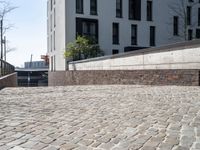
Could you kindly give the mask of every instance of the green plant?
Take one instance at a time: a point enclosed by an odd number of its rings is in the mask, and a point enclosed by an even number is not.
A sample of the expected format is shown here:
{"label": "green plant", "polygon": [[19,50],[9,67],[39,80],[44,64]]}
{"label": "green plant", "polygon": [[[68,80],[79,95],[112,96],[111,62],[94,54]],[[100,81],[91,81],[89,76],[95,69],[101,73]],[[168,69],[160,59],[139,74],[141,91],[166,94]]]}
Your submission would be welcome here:
{"label": "green plant", "polygon": [[76,40],[73,42],[68,44],[66,50],[64,54],[65,58],[72,58],[73,61],[79,60],[91,58],[102,56],[104,55],[103,51],[100,49],[99,45],[96,44],[95,40],[89,37],[83,36],[78,36]]}

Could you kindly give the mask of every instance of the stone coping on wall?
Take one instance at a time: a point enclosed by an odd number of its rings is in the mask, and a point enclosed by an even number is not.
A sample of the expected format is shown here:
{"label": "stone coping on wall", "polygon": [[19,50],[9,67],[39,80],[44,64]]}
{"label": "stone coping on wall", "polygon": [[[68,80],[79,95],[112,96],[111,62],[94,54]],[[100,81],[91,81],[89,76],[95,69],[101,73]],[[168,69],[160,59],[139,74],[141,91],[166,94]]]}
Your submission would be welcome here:
{"label": "stone coping on wall", "polygon": [[152,53],[154,53],[170,51],[180,50],[192,48],[197,48],[199,47],[200,49],[200,40],[193,40],[191,41],[181,42],[173,44],[157,47],[153,47],[144,49],[137,50],[129,52],[117,54],[115,55],[111,55],[100,57],[88,59],[77,61],[75,61],[69,62],[69,64],[84,63],[86,62],[97,61],[109,59],[112,59],[125,57],[129,57],[137,55]]}
{"label": "stone coping on wall", "polygon": [[9,74],[5,76],[1,77],[0,78],[0,89],[1,89],[5,87],[17,87],[17,73],[11,73],[13,74]]}

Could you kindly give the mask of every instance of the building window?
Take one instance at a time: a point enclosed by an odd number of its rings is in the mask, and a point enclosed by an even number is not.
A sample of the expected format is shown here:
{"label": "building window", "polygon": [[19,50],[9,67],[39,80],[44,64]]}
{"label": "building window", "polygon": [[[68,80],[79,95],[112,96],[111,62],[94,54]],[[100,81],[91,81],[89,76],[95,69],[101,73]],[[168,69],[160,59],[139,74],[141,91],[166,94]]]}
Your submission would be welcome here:
{"label": "building window", "polygon": [[47,46],[48,52],[50,52],[50,48],[49,50],[50,47],[49,45],[50,41],[49,43],[49,37],[47,37]]}
{"label": "building window", "polygon": [[196,38],[199,39],[200,39],[200,29],[196,29]]}
{"label": "building window", "polygon": [[193,38],[193,31],[194,30],[190,29],[188,31],[188,40],[192,40]]}
{"label": "building window", "polygon": [[155,46],[156,45],[155,42],[156,35],[155,34],[155,26],[150,26],[150,46]]}
{"label": "building window", "polygon": [[53,68],[55,72],[56,70],[56,58],[55,54],[53,58],[54,60],[53,66],[54,64]]}
{"label": "building window", "polygon": [[122,6],[122,0],[116,0],[116,17],[118,18],[122,18],[122,8],[123,4]]}
{"label": "building window", "polygon": [[137,25],[131,25],[131,44],[133,45],[137,45]]}
{"label": "building window", "polygon": [[81,14],[83,14],[83,0],[76,0],[76,13]]}
{"label": "building window", "polygon": [[51,37],[50,41],[51,40],[50,42],[50,45],[51,53],[53,48],[52,43],[53,45],[52,38],[52,34]]}
{"label": "building window", "polygon": [[113,50],[112,51],[113,56],[114,55],[119,53],[119,50],[115,49]]}
{"label": "building window", "polygon": [[54,7],[54,27],[56,27],[56,11]]}
{"label": "building window", "polygon": [[51,71],[53,71],[53,64],[54,64],[53,60],[53,56],[51,56]]}
{"label": "building window", "polygon": [[147,1],[147,21],[152,21],[153,19],[153,12],[152,5],[152,1]]}
{"label": "building window", "polygon": [[94,19],[88,19],[80,18],[76,18],[76,31],[77,35],[89,37],[93,39],[93,41],[94,39],[97,44],[98,42],[98,20]]}
{"label": "building window", "polygon": [[50,7],[52,11],[53,8],[53,0],[50,0]]}
{"label": "building window", "polygon": [[93,15],[97,15],[97,0],[90,0],[90,14]]}
{"label": "building window", "polygon": [[113,23],[113,44],[119,44],[119,23]]}
{"label": "building window", "polygon": [[200,8],[198,8],[198,26],[200,26]]}
{"label": "building window", "polygon": [[47,1],[47,17],[49,13],[49,1]]}
{"label": "building window", "polygon": [[55,38],[56,40],[55,36],[55,32],[54,30],[53,38],[54,48],[54,52],[56,49],[56,47]]}
{"label": "building window", "polygon": [[173,33],[175,36],[178,36],[179,32],[178,28],[179,24],[179,20],[178,16],[174,16],[173,20],[174,18],[173,23],[174,28]]}
{"label": "building window", "polygon": [[52,25],[53,27],[52,23],[53,25],[52,18],[52,13],[50,16],[50,29],[52,32]]}
{"label": "building window", "polygon": [[129,0],[129,19],[134,20],[141,20],[141,0]]}
{"label": "building window", "polygon": [[187,25],[191,25],[191,7],[189,6],[187,6]]}

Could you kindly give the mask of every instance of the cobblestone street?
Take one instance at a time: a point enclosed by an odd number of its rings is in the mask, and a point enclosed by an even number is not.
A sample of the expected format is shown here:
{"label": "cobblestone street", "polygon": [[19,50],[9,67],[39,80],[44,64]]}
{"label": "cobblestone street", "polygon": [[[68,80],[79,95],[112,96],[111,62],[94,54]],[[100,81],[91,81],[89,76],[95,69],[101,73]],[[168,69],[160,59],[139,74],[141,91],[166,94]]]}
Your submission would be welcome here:
{"label": "cobblestone street", "polygon": [[0,150],[69,150],[73,149],[78,150],[96,149],[101,150],[105,149],[118,150],[200,150],[200,87],[152,86],[130,86],[115,85],[113,86],[79,86],[59,87],[37,88],[7,88],[0,91]]}

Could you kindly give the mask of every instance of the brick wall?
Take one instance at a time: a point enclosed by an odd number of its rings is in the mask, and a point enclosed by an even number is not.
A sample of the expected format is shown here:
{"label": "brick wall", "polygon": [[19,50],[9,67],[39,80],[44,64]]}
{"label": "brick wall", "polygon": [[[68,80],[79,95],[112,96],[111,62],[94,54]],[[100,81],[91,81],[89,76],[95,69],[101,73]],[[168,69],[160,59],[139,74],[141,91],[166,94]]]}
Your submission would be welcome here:
{"label": "brick wall", "polygon": [[14,74],[10,74],[3,77],[0,77],[0,89],[4,88],[5,87],[17,87],[17,73],[12,73]]}
{"label": "brick wall", "polygon": [[179,70],[175,69],[177,70],[100,70],[86,71],[88,70],[82,71],[66,71],[49,72],[49,86],[56,86],[77,85],[93,85],[98,84],[100,85],[105,84],[103,85],[110,84],[126,84],[147,85],[166,85],[195,86],[199,86],[200,84],[200,70]]}

